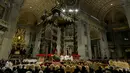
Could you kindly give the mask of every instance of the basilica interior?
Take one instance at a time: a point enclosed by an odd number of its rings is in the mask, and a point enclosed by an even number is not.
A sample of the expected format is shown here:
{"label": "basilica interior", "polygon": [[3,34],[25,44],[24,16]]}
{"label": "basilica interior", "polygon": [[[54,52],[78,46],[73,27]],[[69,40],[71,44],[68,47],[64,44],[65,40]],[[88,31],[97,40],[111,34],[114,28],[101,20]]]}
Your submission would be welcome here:
{"label": "basilica interior", "polygon": [[37,54],[55,54],[55,53],[59,55],[67,54],[71,55],[73,54],[77,54],[81,56],[80,58],[85,60],[92,59],[130,59],[130,5],[130,1],[128,0],[0,0],[0,59],[26,58],[35,58]]}

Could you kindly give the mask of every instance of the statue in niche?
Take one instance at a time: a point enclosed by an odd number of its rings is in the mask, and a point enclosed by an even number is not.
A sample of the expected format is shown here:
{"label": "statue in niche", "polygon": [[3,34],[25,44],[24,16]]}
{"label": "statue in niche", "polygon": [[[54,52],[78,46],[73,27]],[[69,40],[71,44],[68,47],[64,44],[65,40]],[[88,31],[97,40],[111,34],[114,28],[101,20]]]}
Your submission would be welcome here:
{"label": "statue in niche", "polygon": [[13,42],[11,54],[16,54],[21,55],[25,54],[25,48],[24,50],[25,44],[25,29],[20,29],[22,28],[18,29],[17,30],[17,31],[13,38]]}

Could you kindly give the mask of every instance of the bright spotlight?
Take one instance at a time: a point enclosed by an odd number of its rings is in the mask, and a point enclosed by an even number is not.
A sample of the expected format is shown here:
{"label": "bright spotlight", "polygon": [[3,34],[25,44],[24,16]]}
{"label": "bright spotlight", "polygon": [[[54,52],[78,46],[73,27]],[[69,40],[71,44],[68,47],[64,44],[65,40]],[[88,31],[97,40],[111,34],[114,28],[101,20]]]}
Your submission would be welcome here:
{"label": "bright spotlight", "polygon": [[66,12],[66,10],[64,9],[62,9],[62,12]]}
{"label": "bright spotlight", "polygon": [[73,12],[73,10],[71,9],[69,9],[69,12]]}
{"label": "bright spotlight", "polygon": [[78,12],[80,10],[76,9],[75,8],[75,12]]}

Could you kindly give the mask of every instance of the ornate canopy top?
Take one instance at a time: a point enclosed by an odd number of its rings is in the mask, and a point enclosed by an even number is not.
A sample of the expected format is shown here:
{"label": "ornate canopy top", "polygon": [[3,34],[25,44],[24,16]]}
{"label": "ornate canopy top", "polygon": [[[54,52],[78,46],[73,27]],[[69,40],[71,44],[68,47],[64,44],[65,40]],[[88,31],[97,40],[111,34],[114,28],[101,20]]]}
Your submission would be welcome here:
{"label": "ornate canopy top", "polygon": [[58,27],[63,26],[64,26],[74,23],[74,19],[61,12],[61,10],[59,8],[55,7],[54,9],[53,7],[51,13],[47,14],[45,11],[45,13],[42,17],[43,22],[53,24],[56,26],[60,26]]}

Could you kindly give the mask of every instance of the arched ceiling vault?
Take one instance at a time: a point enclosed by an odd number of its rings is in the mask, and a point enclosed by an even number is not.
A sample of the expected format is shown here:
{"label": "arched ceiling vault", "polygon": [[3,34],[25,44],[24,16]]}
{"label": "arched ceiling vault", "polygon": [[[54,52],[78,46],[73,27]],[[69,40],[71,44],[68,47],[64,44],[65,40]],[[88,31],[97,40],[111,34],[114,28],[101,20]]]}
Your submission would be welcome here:
{"label": "arched ceiling vault", "polygon": [[37,19],[35,15],[31,12],[22,12],[20,15],[18,23],[19,24],[31,25],[35,25],[37,23]]}
{"label": "arched ceiling vault", "polygon": [[[43,14],[45,10],[49,11],[56,5],[56,1],[55,3],[56,0],[24,0],[24,3],[21,9],[20,16],[20,17],[23,17],[19,19],[22,20],[26,21],[27,17],[26,15],[28,14],[26,14],[27,12],[35,15],[36,17],[36,21],[38,21],[39,23],[40,19],[40,18]],[[23,16],[21,16],[21,15],[22,15]]]}
{"label": "arched ceiling vault", "polygon": [[[101,21],[105,21],[103,20],[109,15],[108,13],[115,9],[118,9],[118,11],[124,12],[123,7],[122,9],[121,1],[119,0],[78,0],[75,2],[79,2],[79,6],[81,11],[87,12],[89,14],[95,17]],[[40,18],[43,14],[45,10],[49,11],[54,7],[56,6],[56,1],[58,0],[24,0],[24,3],[22,9],[21,7],[21,12],[20,14],[24,16],[21,17],[23,17],[21,20],[24,20],[24,17],[25,17],[26,20],[26,16],[25,16],[22,14],[25,12],[30,12],[35,15],[36,19],[36,21],[38,21],[39,23],[40,19]],[[71,0],[74,1],[76,0]]]}
{"label": "arched ceiling vault", "polygon": [[88,14],[92,15],[100,20],[104,20],[104,18],[109,11],[113,8],[116,8],[121,6],[121,1],[119,0],[81,0],[80,2],[80,6],[81,10],[83,10],[85,12],[90,13]]}

